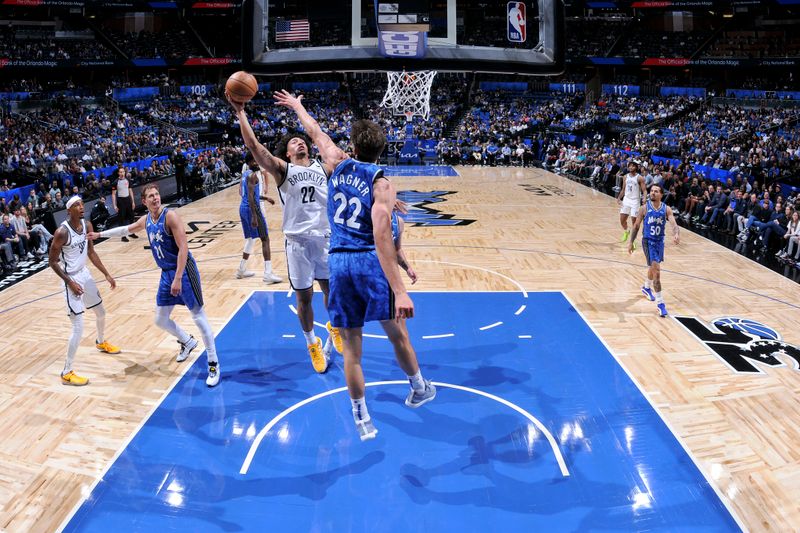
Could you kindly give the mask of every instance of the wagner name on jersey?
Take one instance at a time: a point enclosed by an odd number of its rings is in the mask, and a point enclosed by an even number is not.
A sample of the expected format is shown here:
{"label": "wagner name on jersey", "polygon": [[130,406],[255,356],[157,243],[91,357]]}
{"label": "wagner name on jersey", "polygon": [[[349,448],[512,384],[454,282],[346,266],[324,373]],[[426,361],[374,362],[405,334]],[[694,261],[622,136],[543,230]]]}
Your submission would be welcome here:
{"label": "wagner name on jersey", "polygon": [[308,167],[287,163],[287,169],[284,179],[278,188],[280,199],[283,205],[283,231],[286,236],[329,237],[330,229],[327,214],[328,190],[328,177],[321,163],[316,160]]}

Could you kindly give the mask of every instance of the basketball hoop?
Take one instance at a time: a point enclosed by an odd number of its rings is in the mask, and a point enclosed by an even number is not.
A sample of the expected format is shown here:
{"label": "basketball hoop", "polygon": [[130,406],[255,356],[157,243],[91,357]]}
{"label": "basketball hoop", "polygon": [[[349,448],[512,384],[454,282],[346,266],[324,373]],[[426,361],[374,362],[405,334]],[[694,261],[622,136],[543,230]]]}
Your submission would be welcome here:
{"label": "basketball hoop", "polygon": [[427,120],[430,113],[430,94],[433,81],[437,71],[416,71],[409,74],[404,70],[400,72],[387,72],[388,84],[386,92],[380,106],[393,110],[395,114],[405,114],[408,121],[415,115]]}

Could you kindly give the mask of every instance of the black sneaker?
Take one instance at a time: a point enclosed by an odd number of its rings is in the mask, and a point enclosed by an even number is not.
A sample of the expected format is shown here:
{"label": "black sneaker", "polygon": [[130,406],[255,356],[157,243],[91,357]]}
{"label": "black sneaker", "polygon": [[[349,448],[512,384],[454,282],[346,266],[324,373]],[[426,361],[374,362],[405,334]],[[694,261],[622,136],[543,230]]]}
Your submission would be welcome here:
{"label": "black sneaker", "polygon": [[123,236],[121,239],[122,242],[129,242],[129,240],[127,236]]}
{"label": "black sneaker", "polygon": [[134,239],[138,239],[139,238],[138,235],[132,233],[132,234],[129,235],[130,237]]}

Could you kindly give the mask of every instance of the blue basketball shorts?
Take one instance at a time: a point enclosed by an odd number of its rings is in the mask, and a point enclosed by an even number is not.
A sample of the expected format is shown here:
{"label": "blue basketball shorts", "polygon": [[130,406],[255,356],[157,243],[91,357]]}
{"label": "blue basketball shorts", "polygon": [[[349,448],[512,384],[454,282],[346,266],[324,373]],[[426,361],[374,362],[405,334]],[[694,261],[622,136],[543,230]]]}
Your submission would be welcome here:
{"label": "blue basketball shorts", "polygon": [[193,258],[188,258],[181,282],[181,294],[173,297],[170,292],[171,285],[174,279],[176,270],[162,270],[158,289],[156,299],[157,306],[164,307],[164,306],[185,305],[189,310],[194,310],[203,306],[203,300],[200,277],[196,264]]}
{"label": "blue basketball shorts", "polygon": [[363,327],[364,322],[388,320],[394,318],[394,296],[381,267],[375,250],[362,252],[338,252],[329,255],[330,285],[328,312],[333,327],[356,328]]}
{"label": "blue basketball shorts", "polygon": [[260,207],[256,209],[256,226],[252,226],[252,218],[250,210],[247,208],[240,208],[240,216],[244,237],[247,239],[251,238],[266,239],[268,235],[268,230],[266,220]]}
{"label": "blue basketball shorts", "polygon": [[648,267],[653,262],[662,263],[664,256],[664,241],[660,240],[642,239],[642,248],[646,258]]}

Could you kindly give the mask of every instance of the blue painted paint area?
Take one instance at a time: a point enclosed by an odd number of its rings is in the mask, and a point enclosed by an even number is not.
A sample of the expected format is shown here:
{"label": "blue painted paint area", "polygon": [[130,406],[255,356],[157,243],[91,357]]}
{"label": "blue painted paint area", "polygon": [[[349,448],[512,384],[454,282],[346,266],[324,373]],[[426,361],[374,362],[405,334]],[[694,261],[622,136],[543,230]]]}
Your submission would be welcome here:
{"label": "blue painted paint area", "polygon": [[411,165],[405,166],[383,165],[381,167],[384,171],[385,175],[391,177],[407,177],[426,176],[449,177],[459,176],[458,172],[451,165]]}
{"label": "blue painted paint area", "polygon": [[[202,355],[134,438],[66,527],[66,531],[161,530],[211,531],[391,531],[436,528],[476,531],[560,531],[593,530],[736,531],[738,526],[697,468],[631,380],[561,293],[435,293],[413,293],[417,316],[408,325],[426,378],[468,387],[498,396],[531,413],[555,436],[570,474],[564,478],[549,443],[533,423],[506,405],[468,392],[441,387],[435,401],[414,411],[403,406],[407,385],[389,385],[367,388],[368,407],[379,432],[376,440],[360,443],[353,424],[346,392],[325,396],[286,415],[265,437],[246,476],[238,473],[255,437],[270,420],[299,401],[344,385],[341,356],[327,375],[314,375],[286,293],[255,292],[217,337],[223,379],[215,389],[205,387],[205,359]],[[387,340],[365,337],[363,364],[368,382],[403,379]],[[325,321],[319,294],[314,301],[318,321]],[[452,337],[426,339],[421,337],[451,333]],[[382,334],[373,323],[364,332]]]}

